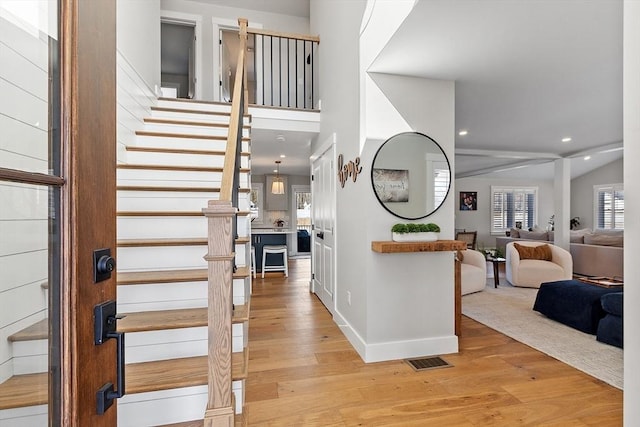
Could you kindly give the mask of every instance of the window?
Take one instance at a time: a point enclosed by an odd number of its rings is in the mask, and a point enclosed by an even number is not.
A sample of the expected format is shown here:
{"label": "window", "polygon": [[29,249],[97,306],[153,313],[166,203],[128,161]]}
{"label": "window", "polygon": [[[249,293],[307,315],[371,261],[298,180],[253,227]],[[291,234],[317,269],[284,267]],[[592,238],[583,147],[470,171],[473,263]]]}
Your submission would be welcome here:
{"label": "window", "polygon": [[491,213],[491,232],[494,234],[500,234],[509,229],[515,226],[516,222],[521,222],[524,229],[533,228],[537,221],[537,187],[525,187],[491,186],[491,198],[492,202]]}
{"label": "window", "polygon": [[594,186],[594,220],[595,228],[602,229],[624,229],[624,197],[623,184],[610,184],[608,185],[598,185]]}
{"label": "window", "polygon": [[450,172],[448,166],[445,162],[441,162],[440,166],[436,164],[433,172],[434,176],[434,191],[433,198],[434,196],[433,206],[436,207],[440,206],[443,202],[447,194],[449,189],[450,177]]}

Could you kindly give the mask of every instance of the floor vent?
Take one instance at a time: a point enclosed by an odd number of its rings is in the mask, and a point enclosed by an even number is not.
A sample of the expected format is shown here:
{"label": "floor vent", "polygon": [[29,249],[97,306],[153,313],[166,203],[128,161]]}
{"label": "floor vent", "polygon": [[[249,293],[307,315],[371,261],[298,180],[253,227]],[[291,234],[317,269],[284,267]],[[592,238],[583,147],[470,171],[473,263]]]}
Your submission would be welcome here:
{"label": "floor vent", "polygon": [[405,360],[414,370],[419,371],[440,368],[452,367],[453,366],[439,356],[435,356],[433,357],[427,357],[411,359],[407,359]]}

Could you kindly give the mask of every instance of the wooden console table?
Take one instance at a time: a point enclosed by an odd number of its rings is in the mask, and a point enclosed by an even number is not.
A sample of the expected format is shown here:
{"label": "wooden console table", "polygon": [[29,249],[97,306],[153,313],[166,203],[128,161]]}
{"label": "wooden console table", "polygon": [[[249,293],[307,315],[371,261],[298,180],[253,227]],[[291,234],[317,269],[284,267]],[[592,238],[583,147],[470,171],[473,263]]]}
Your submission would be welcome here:
{"label": "wooden console table", "polygon": [[[371,247],[374,252],[383,253],[394,253],[427,252],[467,250],[467,243],[462,241],[452,240],[438,240],[430,242],[406,242],[384,241],[371,241]],[[461,272],[460,261],[456,255],[454,263],[454,271],[455,329],[455,334],[460,337],[461,317]]]}

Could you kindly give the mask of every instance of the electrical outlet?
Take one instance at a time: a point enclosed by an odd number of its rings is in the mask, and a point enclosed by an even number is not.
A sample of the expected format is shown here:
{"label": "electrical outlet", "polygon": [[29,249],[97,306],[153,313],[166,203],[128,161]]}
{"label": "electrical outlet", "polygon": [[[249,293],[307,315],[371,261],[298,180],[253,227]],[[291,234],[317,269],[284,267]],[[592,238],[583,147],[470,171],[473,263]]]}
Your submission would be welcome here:
{"label": "electrical outlet", "polygon": [[347,302],[350,307],[351,305],[351,292],[349,291],[347,291]]}

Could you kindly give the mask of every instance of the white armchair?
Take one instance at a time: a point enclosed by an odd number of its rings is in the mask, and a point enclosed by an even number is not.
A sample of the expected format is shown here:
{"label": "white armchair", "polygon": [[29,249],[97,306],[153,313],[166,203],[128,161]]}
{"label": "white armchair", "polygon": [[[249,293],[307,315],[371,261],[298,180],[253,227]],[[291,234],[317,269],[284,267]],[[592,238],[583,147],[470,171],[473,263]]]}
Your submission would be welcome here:
{"label": "white armchair", "polygon": [[486,283],[487,276],[486,271],[486,260],[484,255],[478,251],[474,250],[468,249],[460,252],[462,256],[461,269],[461,294],[463,295],[484,290]]}
{"label": "white armchair", "polygon": [[[514,286],[525,287],[539,288],[541,283],[562,280],[568,280],[572,278],[573,264],[571,255],[567,250],[551,244],[548,244],[551,250],[552,257],[551,261],[547,261],[534,259],[521,259],[518,251],[513,244],[516,242],[511,242],[506,245],[506,280]],[[522,246],[536,247],[546,243],[537,241],[517,241]]]}

